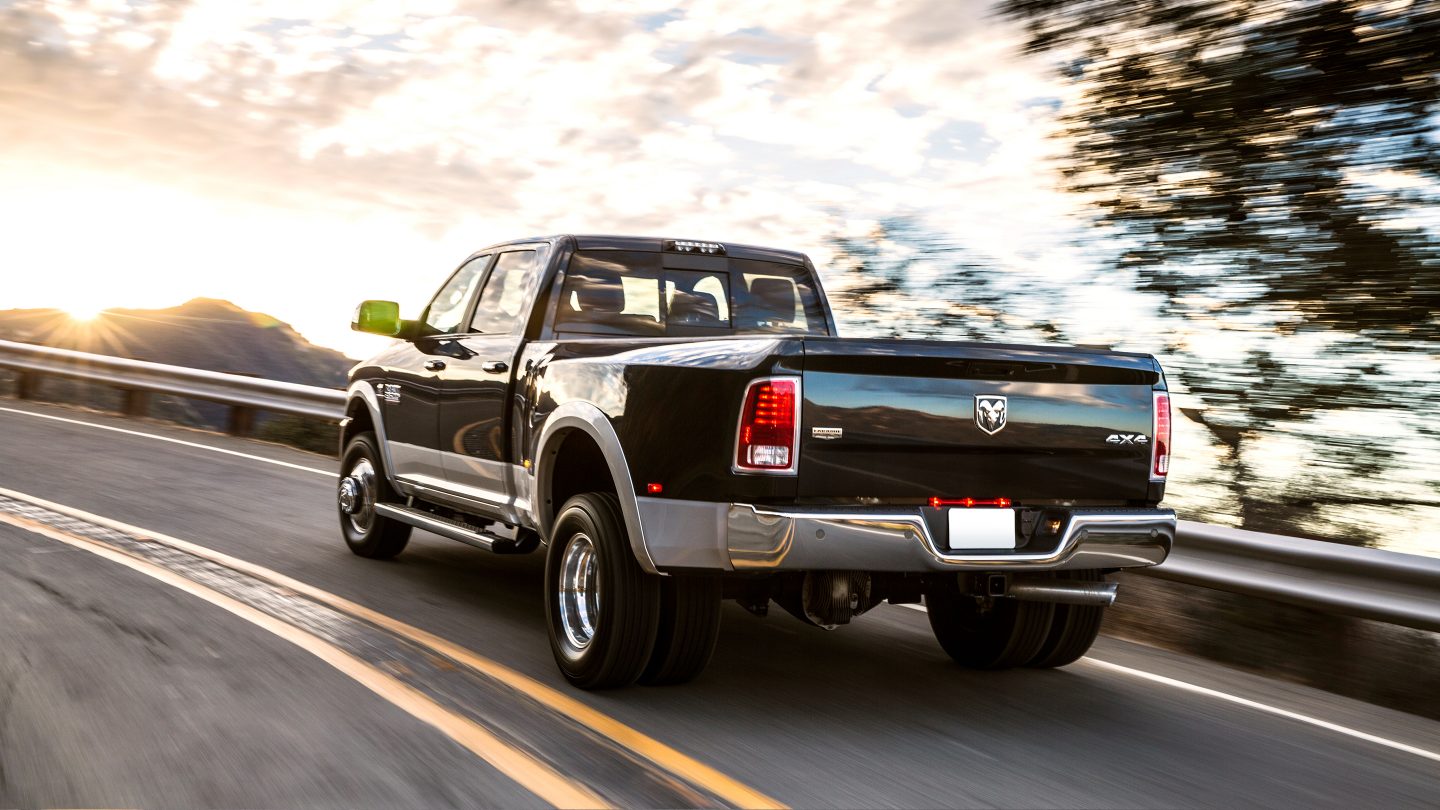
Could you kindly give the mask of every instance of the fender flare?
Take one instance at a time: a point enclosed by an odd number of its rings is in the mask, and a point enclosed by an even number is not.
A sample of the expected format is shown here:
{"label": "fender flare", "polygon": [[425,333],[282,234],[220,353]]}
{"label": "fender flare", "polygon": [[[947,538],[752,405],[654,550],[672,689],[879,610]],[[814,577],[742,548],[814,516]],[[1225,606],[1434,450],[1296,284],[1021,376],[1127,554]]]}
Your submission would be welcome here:
{"label": "fender flare", "polygon": [[566,429],[575,429],[584,432],[596,443],[605,459],[615,486],[632,551],[642,570],[653,575],[659,573],[648,550],[645,539],[633,482],[620,441],[608,417],[596,406],[588,402],[572,401],[563,404],[550,414],[543,425],[537,447],[531,484],[532,492],[531,504],[541,536],[548,539],[553,525],[543,505],[549,500],[553,460]]}
{"label": "fender flare", "polygon": [[404,492],[396,478],[378,398],[373,386],[368,380],[360,380],[351,384],[347,390],[346,414],[357,399],[363,402],[368,411],[376,434],[385,474],[391,485],[397,492]]}

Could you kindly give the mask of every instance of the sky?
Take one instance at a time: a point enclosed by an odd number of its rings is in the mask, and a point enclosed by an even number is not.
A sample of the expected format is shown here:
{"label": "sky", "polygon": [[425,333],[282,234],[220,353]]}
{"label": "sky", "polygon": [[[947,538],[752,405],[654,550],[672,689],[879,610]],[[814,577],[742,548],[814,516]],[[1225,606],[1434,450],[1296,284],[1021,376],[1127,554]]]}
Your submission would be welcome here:
{"label": "sky", "polygon": [[808,251],[824,267],[824,236],[902,211],[922,217],[1001,269],[1032,271],[1072,264],[1077,202],[1058,191],[1051,136],[1066,91],[1039,61],[1021,56],[1021,32],[972,0],[725,0],[504,0],[361,3],[330,0],[158,2],[0,0],[0,295],[0,308],[54,306],[83,315],[108,307],[165,307],[199,296],[223,298],[289,322],[310,340],[361,357],[385,340],[348,331],[350,313],[361,298],[394,299],[413,315],[465,255],[495,241],[546,233],[609,232],[766,244]]}

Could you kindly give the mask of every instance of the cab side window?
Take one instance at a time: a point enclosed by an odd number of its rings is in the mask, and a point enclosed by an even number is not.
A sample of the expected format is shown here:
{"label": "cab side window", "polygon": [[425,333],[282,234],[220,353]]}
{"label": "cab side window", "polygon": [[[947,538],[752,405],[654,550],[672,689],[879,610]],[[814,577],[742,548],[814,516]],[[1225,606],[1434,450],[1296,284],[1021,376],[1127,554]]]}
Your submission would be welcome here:
{"label": "cab side window", "polygon": [[537,257],[536,251],[526,251],[502,252],[484,288],[471,325],[471,331],[486,334],[514,334],[519,332],[524,322],[524,306],[527,293],[536,273]]}
{"label": "cab side window", "polygon": [[466,307],[481,279],[491,257],[487,255],[474,258],[457,270],[436,295],[427,309],[424,319],[426,335],[451,334],[459,333],[466,313]]}

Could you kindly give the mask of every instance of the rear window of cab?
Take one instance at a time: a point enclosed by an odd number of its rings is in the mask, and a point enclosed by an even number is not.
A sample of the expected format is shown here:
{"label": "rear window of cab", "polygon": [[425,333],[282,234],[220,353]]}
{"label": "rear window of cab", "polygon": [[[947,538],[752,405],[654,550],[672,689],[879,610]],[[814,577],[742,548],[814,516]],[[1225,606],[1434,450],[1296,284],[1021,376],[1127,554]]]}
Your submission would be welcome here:
{"label": "rear window of cab", "polygon": [[564,273],[554,321],[556,333],[649,337],[744,334],[828,334],[825,316],[810,273],[803,266],[765,261],[715,257],[702,268],[665,267],[664,253],[608,250],[574,252]]}

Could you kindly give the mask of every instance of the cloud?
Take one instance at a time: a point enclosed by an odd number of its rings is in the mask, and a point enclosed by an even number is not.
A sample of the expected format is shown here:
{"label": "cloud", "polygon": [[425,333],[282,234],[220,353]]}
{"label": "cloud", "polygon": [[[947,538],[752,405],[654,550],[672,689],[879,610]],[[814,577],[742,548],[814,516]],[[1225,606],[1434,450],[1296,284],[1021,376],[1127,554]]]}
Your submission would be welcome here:
{"label": "cloud", "polygon": [[834,210],[872,218],[903,210],[922,212],[986,252],[1025,265],[1069,236],[1069,202],[1052,188],[1047,151],[1058,88],[1018,51],[1020,33],[993,18],[986,3],[945,0],[790,2],[694,0],[676,5],[648,0],[428,0],[400,3],[294,0],[242,4],[216,0],[180,4],[20,0],[0,11],[0,176],[36,178],[51,166],[263,209],[342,233],[345,221],[412,231],[438,243],[570,230],[673,233],[814,248]]}

